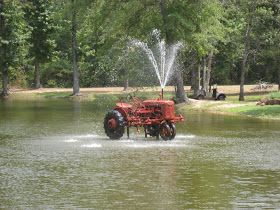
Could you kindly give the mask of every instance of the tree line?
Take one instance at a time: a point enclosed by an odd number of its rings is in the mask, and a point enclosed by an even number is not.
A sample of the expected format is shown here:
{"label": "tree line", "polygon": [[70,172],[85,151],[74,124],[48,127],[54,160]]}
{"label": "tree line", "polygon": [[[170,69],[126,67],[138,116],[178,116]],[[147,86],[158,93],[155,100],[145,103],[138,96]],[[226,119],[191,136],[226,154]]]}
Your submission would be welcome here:
{"label": "tree line", "polygon": [[129,40],[136,38],[144,41],[152,45],[153,41],[150,34],[153,29],[158,29],[168,45],[180,41],[184,43],[184,47],[177,61],[182,65],[169,83],[176,86],[176,96],[178,101],[186,100],[183,85],[190,84],[196,93],[201,88],[208,92],[210,84],[240,84],[240,92],[239,99],[244,101],[244,83],[254,83],[259,80],[280,84],[280,0],[141,0],[59,0],[0,0],[0,74],[2,78],[2,96],[9,95],[9,86],[38,88],[42,87],[73,87],[73,95],[79,95],[79,87],[112,86],[141,86],[157,84],[148,60],[139,50],[128,46]]}

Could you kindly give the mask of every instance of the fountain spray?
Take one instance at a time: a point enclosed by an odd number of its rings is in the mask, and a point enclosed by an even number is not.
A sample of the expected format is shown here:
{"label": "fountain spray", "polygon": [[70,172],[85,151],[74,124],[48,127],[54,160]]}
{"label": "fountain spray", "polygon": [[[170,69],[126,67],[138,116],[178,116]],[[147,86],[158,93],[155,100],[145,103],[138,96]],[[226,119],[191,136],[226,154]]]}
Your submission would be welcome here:
{"label": "fountain spray", "polygon": [[149,60],[150,61],[158,79],[161,87],[161,95],[160,97],[163,101],[163,89],[164,89],[175,70],[173,67],[177,54],[179,51],[183,46],[184,45],[180,42],[171,45],[167,45],[165,41],[162,39],[160,39],[160,34],[159,30],[153,30],[152,35],[156,37],[157,43],[157,47],[155,53],[149,48],[148,44],[139,40],[135,39],[131,41],[131,44],[142,49],[146,54]]}

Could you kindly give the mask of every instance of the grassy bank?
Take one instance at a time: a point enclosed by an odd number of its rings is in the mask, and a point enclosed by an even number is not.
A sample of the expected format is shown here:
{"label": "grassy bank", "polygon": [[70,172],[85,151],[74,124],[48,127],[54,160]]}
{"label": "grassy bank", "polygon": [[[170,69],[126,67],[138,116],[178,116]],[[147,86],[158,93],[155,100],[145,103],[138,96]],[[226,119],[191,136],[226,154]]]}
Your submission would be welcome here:
{"label": "grassy bank", "polygon": [[[260,118],[271,119],[280,119],[280,105],[260,106],[255,105],[262,98],[280,99],[280,92],[276,92],[276,91],[268,93],[260,92],[246,92],[245,102],[238,102],[238,94],[234,94],[236,87],[233,86],[232,90],[228,87],[224,88],[229,91],[224,91],[225,93],[229,92],[230,93],[226,100],[227,101],[201,100],[203,101],[191,100],[191,104],[182,104],[177,106],[181,112],[186,112],[190,110],[209,112],[220,114],[243,115]],[[8,100],[50,100],[54,99],[88,101],[92,101],[112,106],[119,101],[128,102],[131,95],[144,99],[154,99],[159,97],[160,88],[154,87],[156,88],[136,89],[131,90],[128,92],[123,92],[121,88],[104,88],[82,89],[82,95],[78,97],[71,97],[71,89],[46,89],[26,91],[18,91],[11,94]],[[173,98],[174,94],[172,87],[168,87],[163,96],[167,99]]]}
{"label": "grassy bank", "polygon": [[250,95],[246,96],[246,101],[242,102],[238,101],[238,96],[229,96],[226,101],[208,101],[206,100],[202,101],[192,100],[190,107],[180,105],[180,111],[185,112],[188,110],[194,110],[199,111],[210,112],[219,114],[242,115],[259,118],[266,119],[275,119],[280,120],[280,105],[272,105],[260,106],[256,105],[258,101],[264,98],[275,99],[280,99],[280,92],[273,92],[271,93]]}

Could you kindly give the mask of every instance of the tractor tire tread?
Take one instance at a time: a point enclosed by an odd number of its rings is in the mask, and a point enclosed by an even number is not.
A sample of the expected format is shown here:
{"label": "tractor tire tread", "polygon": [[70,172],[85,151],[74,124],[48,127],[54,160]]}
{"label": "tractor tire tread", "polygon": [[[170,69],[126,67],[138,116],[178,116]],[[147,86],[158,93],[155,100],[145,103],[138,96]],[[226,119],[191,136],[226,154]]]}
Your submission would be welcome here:
{"label": "tractor tire tread", "polygon": [[[119,139],[123,136],[125,129],[125,122],[124,118],[120,112],[116,110],[110,110],[106,115],[104,119],[104,129],[107,136],[111,139]],[[117,128],[113,130],[108,127],[108,120],[114,118],[115,118],[118,124]]]}

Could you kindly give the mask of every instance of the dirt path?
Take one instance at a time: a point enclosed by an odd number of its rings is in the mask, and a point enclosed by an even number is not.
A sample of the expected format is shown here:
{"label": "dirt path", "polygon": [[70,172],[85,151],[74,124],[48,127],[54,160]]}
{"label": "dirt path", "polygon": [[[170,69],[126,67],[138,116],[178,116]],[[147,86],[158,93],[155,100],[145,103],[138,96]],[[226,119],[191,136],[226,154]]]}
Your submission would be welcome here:
{"label": "dirt path", "polygon": [[[49,93],[54,92],[52,93],[65,92],[71,92],[74,90],[71,88],[42,88],[38,89],[13,89],[9,91],[12,93],[21,93],[25,94],[32,93]],[[123,91],[123,88],[121,87],[102,87],[98,88],[82,88],[81,87],[80,92],[84,93],[95,92],[119,92]]]}

